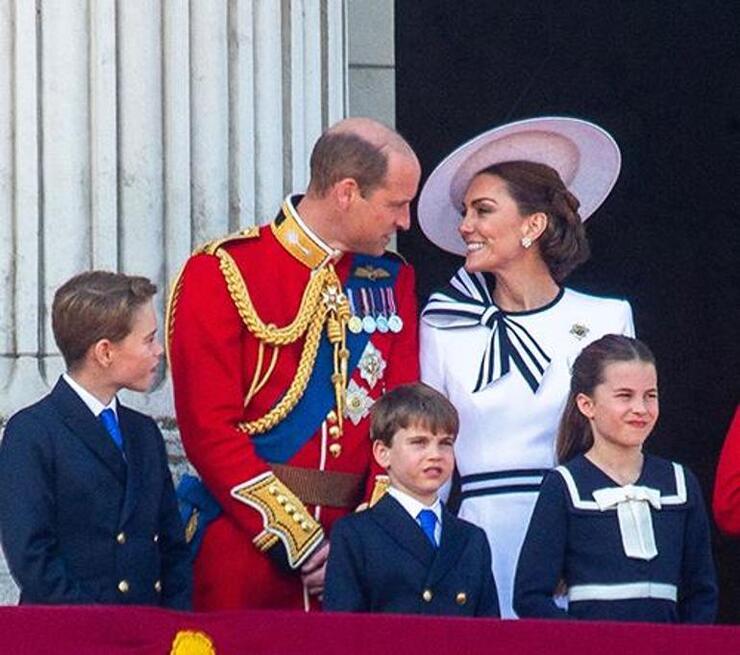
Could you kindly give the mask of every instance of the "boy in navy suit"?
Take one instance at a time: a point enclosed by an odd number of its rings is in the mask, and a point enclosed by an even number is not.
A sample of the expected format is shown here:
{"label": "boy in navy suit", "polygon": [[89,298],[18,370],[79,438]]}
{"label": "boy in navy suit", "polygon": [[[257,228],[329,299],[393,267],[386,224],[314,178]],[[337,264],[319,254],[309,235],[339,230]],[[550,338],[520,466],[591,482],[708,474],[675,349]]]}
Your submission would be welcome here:
{"label": "boy in navy suit", "polygon": [[438,491],[450,478],[454,465],[453,447],[459,425],[458,413],[446,398],[427,385],[418,383],[397,387],[380,398],[372,407],[371,434],[374,458],[388,473],[390,485],[386,494],[370,509],[342,518],[332,530],[323,608],[335,611],[412,613],[438,615],[481,616],[499,616],[496,588],[491,571],[491,556],[486,536],[481,529],[454,516],[439,502]]}
{"label": "boy in navy suit", "polygon": [[76,275],[57,290],[52,306],[52,323],[55,338],[68,369],[48,396],[15,414],[8,423],[0,449],[0,533],[9,568],[21,591],[20,602],[40,604],[145,604],[188,610],[191,602],[191,562],[176,501],[162,436],[153,419],[123,406],[115,396],[121,388],[145,392],[152,384],[162,353],[152,299],[157,289],[147,278],[95,271]]}

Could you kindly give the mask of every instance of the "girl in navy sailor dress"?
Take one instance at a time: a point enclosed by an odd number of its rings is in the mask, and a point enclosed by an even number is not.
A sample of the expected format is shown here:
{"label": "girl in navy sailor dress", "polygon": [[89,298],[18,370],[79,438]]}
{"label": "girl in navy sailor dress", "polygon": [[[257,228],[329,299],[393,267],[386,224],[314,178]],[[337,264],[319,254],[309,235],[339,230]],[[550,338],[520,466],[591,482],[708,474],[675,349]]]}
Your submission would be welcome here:
{"label": "girl in navy sailor dress", "polygon": [[[588,345],[575,360],[569,396],[560,426],[557,444],[559,466],[545,477],[517,566],[513,605],[520,617],[695,623],[713,623],[717,607],[717,588],[710,546],[709,527],[701,491],[693,473],[678,464],[642,453],[642,446],[658,418],[657,377],[653,355],[640,340],[610,334]],[[567,588],[568,608],[564,610],[553,602],[553,595],[563,582]]]}

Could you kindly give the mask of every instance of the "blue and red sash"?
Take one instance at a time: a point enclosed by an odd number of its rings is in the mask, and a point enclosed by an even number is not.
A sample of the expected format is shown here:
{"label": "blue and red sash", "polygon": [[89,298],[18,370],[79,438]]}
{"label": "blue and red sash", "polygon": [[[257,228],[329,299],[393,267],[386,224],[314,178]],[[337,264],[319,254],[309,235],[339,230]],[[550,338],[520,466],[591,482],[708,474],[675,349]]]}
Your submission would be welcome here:
{"label": "blue and red sash", "polygon": [[[335,404],[334,388],[331,382],[331,376],[333,372],[333,347],[324,333],[321,339],[314,367],[305,391],[301,399],[288,416],[271,430],[251,438],[258,455],[267,462],[285,463],[290,460],[315,433]],[[380,279],[370,280],[351,274],[345,285],[345,289],[376,288],[393,287],[402,263],[389,257],[375,257],[364,255],[355,255],[353,259],[353,271],[365,267],[377,267],[387,271],[389,275]],[[371,336],[365,332],[355,334],[347,330],[346,341],[350,355],[348,365],[348,374],[352,375]]]}

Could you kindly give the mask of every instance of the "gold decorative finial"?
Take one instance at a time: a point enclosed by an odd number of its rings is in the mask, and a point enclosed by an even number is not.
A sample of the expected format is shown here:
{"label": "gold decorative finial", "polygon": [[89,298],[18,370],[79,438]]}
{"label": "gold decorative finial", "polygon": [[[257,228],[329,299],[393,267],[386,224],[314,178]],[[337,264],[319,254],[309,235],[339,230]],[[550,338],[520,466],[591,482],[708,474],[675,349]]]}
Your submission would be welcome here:
{"label": "gold decorative finial", "polygon": [[178,631],[173,640],[170,655],[216,655],[216,651],[210,638],[207,634],[201,631],[185,630]]}

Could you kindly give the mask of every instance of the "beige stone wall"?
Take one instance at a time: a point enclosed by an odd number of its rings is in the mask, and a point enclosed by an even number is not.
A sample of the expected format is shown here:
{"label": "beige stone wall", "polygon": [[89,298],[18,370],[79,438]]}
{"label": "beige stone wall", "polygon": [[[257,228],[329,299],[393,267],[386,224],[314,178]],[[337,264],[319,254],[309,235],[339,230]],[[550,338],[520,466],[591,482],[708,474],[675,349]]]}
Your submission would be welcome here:
{"label": "beige stone wall", "polygon": [[349,114],[354,115],[366,115],[377,119],[391,126],[395,126],[395,65],[394,32],[394,0],[348,0],[349,92]]}
{"label": "beige stone wall", "polygon": [[[150,276],[161,289],[156,302],[161,322],[168,287],[195,244],[241,227],[269,221],[287,191],[305,189],[310,148],[324,128],[347,114],[346,0],[205,0],[191,3],[166,0],[56,0],[52,1],[0,0],[0,357],[0,428],[9,415],[47,393],[64,367],[51,335],[48,310],[55,288],[73,274],[94,267]],[[150,394],[121,393],[122,401],[155,417],[164,429],[176,476],[186,465],[174,426],[171,384],[164,369]],[[17,596],[0,557],[0,602],[14,602]]]}
{"label": "beige stone wall", "polygon": [[[0,431],[9,414],[47,393],[62,368],[49,328],[47,308],[55,287],[72,274],[93,266],[147,274],[160,284],[159,308],[162,312],[167,286],[195,242],[270,217],[286,190],[304,188],[309,148],[324,126],[346,115],[368,115],[391,125],[395,124],[393,20],[393,0],[216,0],[194,3],[173,3],[162,0],[126,0],[116,12],[114,0],[44,2],[38,14],[33,2],[0,0],[0,280]],[[164,434],[176,480],[188,467],[174,422],[168,376],[162,376],[152,394],[123,394],[123,401],[157,417]],[[17,602],[17,590],[0,555],[0,605]]]}

